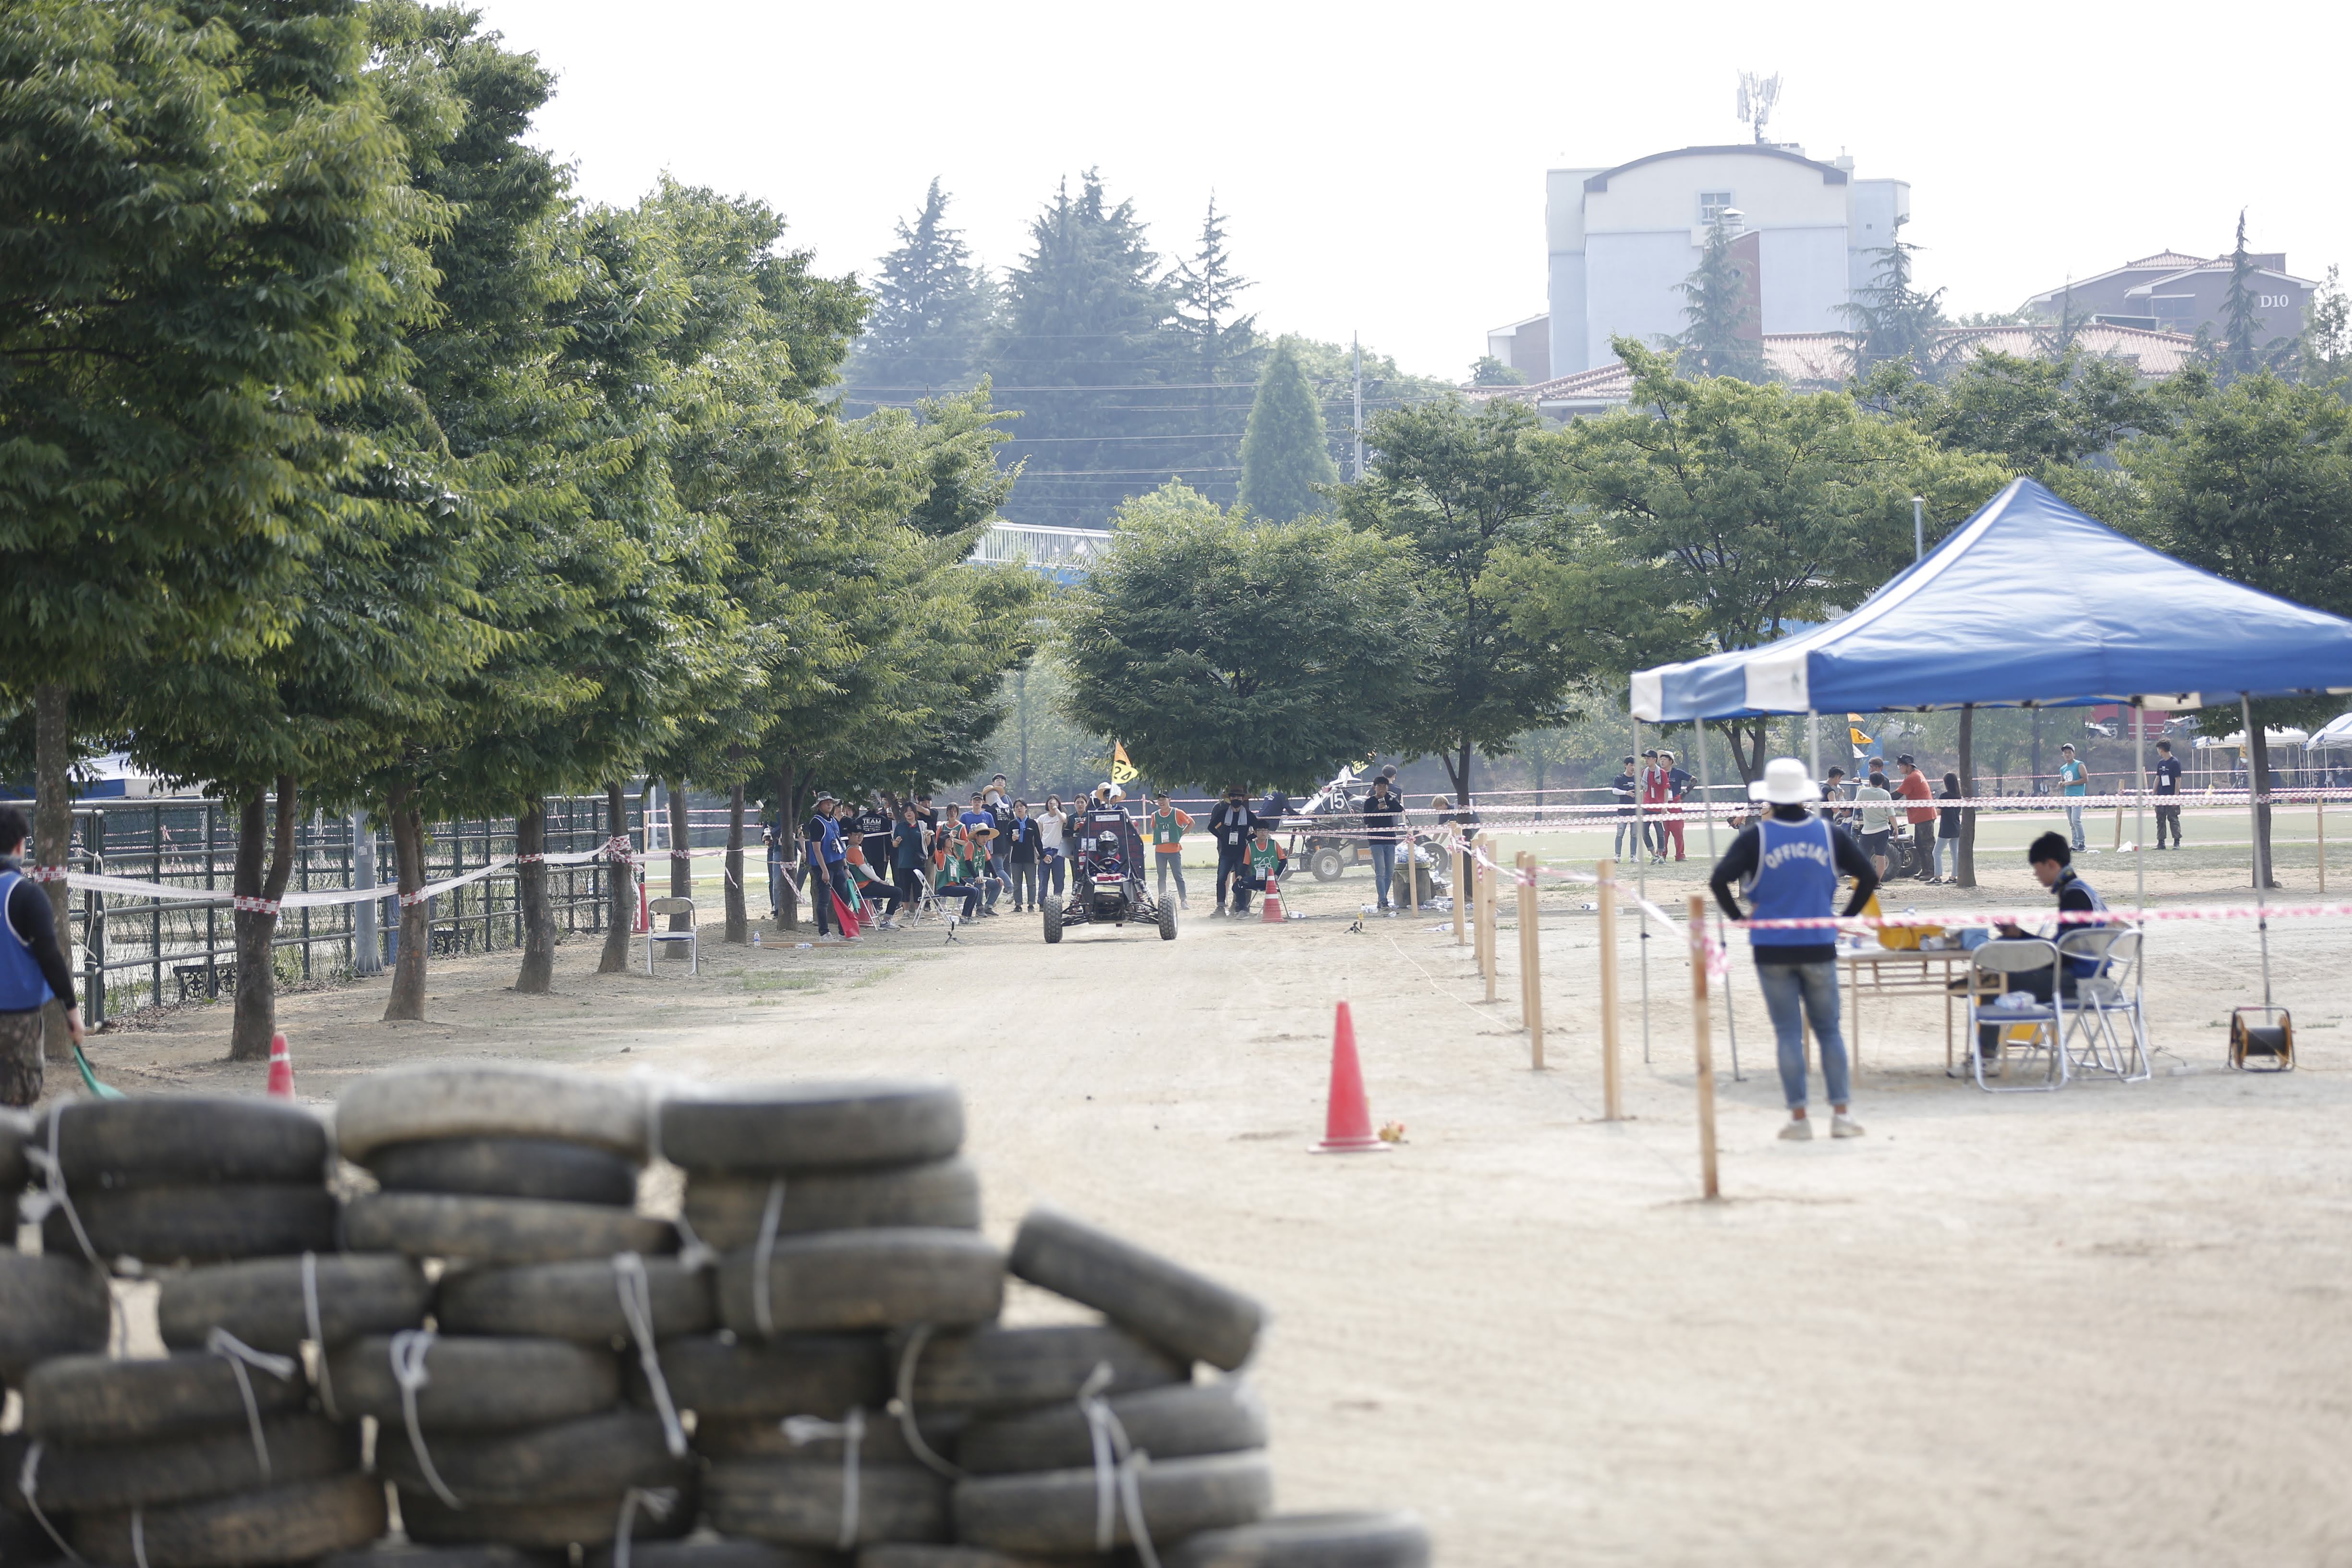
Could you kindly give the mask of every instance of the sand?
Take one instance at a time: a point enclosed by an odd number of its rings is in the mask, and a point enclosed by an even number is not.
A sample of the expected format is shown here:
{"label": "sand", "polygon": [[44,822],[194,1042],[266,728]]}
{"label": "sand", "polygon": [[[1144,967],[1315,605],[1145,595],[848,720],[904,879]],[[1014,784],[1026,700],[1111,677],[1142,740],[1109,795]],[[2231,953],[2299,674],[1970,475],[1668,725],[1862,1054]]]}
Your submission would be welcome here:
{"label": "sand", "polygon": [[[2347,1108],[2347,926],[2284,921],[2273,939],[2276,982],[2305,1044],[2300,1071],[2254,1078],[2222,1069],[2222,1019],[2261,988],[2249,926],[2166,925],[2152,944],[2153,1080],[1994,1098],[1944,1077],[1942,1002],[1931,996],[1867,1002],[1856,1141],[1785,1144],[1768,1029],[1742,954],[1731,984],[1745,1081],[1735,1081],[1719,1006],[1715,1020],[1725,1201],[1698,1203],[1687,964],[1670,940],[1651,943],[1649,1060],[1640,1027],[1641,966],[1624,922],[1626,1121],[1601,1122],[1596,926],[1580,889],[1546,891],[1541,926],[1550,1070],[1529,1071],[1507,921],[1500,1001],[1487,1005],[1464,949],[1430,917],[1351,923],[1369,883],[1295,886],[1286,926],[1208,921],[1197,875],[1193,913],[1172,945],[1146,931],[1084,931],[1048,949],[1031,917],[982,922],[950,947],[936,926],[843,947],[704,947],[701,972],[598,977],[589,940],[559,950],[557,995],[514,996],[511,953],[436,963],[427,1024],[382,1025],[382,979],[285,999],[300,1094],[321,1099],[371,1068],[422,1060],[538,1059],[597,1072],[719,1079],[809,1074],[947,1074],[962,1084],[992,1235],[1052,1198],[1262,1295],[1276,1314],[1260,1364],[1283,1507],[1412,1506],[1431,1521],[1445,1563],[2321,1563],[2352,1553],[2341,1454],[2352,1436]],[[226,1065],[226,1007],[195,1005],[94,1040],[100,1071],[127,1088],[258,1091],[261,1068]],[[1317,1156],[1335,1002],[1352,1005],[1376,1120],[1402,1120],[1408,1142],[1384,1155]],[[2149,867],[2169,901],[2242,899],[2232,851],[2196,849]],[[1908,889],[1890,904],[2044,905],[2008,847],[1979,893]],[[1678,910],[1700,868],[1652,868],[1652,896]],[[2129,857],[2085,859],[2112,899],[2128,885]],[[2294,897],[2315,891],[2308,849],[2282,854]]]}

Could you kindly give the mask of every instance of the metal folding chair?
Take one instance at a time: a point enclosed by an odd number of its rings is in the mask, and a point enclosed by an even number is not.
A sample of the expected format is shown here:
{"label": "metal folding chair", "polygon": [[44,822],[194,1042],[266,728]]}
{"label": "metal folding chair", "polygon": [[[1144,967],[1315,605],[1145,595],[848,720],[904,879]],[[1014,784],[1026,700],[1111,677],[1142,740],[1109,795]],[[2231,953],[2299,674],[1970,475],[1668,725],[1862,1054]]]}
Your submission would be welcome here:
{"label": "metal folding chair", "polygon": [[[2080,1044],[2073,1061],[2074,1068],[2110,1073],[2125,1083],[2147,1080],[2153,1073],[2137,974],[2143,935],[2137,929],[2121,926],[2079,928],[2061,935],[2056,945],[2063,958],[2100,960],[2099,973],[2076,979],[2070,1040]],[[2118,1017],[2125,1023],[2122,1035],[2115,1026]]]}
{"label": "metal folding chair", "polygon": [[[1969,1017],[1971,1070],[1978,1087],[1987,1092],[2047,1092],[2062,1088],[2068,1079],[2060,952],[2055,942],[2041,939],[1997,939],[1974,949],[1971,956]],[[1999,976],[1999,998],[2019,994],[2009,989],[2014,976],[2048,970],[2053,1000],[2045,1004],[2027,994],[2025,1005],[2005,1006],[1989,1004],[1984,981]],[[1982,1026],[1995,1029],[1992,1056],[1996,1073],[2005,1076],[2012,1050],[2023,1063],[2038,1055],[2044,1059],[2041,1081],[1992,1084],[1986,1083],[1987,1054],[1980,1044]],[[2023,1040],[2011,1039],[2014,1029],[2031,1030]]]}
{"label": "metal folding chair", "polygon": [[[698,916],[694,900],[680,896],[666,896],[649,900],[647,907],[646,956],[648,974],[654,973],[655,943],[685,942],[688,948],[690,975],[698,973]],[[677,931],[660,930],[658,923],[666,915],[683,914],[688,917],[687,930]]]}

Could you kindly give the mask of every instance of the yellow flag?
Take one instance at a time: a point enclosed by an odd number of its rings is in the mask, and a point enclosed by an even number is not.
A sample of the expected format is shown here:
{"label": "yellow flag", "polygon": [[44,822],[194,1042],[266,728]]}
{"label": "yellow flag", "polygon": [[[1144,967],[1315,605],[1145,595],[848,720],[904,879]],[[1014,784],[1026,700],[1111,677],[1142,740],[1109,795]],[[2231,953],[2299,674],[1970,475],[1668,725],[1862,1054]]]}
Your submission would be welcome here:
{"label": "yellow flag", "polygon": [[1115,742],[1110,776],[1113,783],[1123,785],[1138,777],[1138,771],[1130,762],[1122,742]]}

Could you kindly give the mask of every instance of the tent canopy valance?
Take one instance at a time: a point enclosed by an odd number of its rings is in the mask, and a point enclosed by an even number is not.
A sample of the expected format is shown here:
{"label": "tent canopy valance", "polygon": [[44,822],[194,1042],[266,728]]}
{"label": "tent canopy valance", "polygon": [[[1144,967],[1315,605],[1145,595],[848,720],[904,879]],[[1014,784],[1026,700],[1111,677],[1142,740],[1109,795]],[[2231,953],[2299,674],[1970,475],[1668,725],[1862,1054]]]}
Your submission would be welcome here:
{"label": "tent canopy valance", "polygon": [[1782,714],[1990,706],[2067,706],[2124,701],[2179,710],[2239,698],[2352,691],[2352,622],[2220,578],[2116,532],[2068,504],[2033,479],[2019,478],[1932,551],[1844,617],[1758,647],[1641,671],[1632,677],[1633,713],[1650,723]]}

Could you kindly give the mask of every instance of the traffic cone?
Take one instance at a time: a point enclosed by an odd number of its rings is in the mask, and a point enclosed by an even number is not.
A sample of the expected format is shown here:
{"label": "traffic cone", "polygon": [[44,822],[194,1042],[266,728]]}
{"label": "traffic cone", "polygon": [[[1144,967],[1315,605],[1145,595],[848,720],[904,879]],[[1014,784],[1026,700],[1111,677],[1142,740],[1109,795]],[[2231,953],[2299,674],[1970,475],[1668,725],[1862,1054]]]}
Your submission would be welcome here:
{"label": "traffic cone", "polygon": [[1279,896],[1277,881],[1274,875],[1269,874],[1266,879],[1266,885],[1262,901],[1262,923],[1281,923],[1286,919]]}
{"label": "traffic cone", "polygon": [[268,1097],[291,1100],[294,1097],[292,1068],[286,1037],[280,1033],[273,1036],[266,1090]]}
{"label": "traffic cone", "polygon": [[1347,1002],[1340,1001],[1337,1005],[1326,1133],[1313,1152],[1383,1152],[1391,1146],[1374,1133]]}

